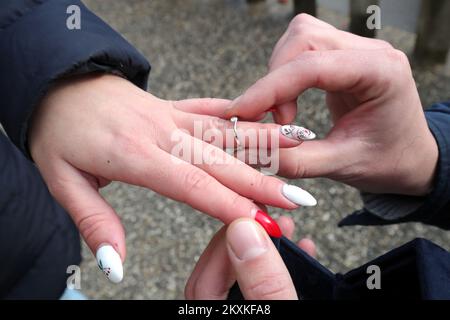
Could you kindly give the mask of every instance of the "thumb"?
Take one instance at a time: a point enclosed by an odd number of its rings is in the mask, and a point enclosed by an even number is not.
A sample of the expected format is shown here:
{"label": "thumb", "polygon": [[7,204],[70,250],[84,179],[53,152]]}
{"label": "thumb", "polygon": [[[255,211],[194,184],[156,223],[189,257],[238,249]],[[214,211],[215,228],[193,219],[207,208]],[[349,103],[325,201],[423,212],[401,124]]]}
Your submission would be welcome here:
{"label": "thumb", "polygon": [[111,282],[118,283],[123,279],[123,268],[122,261],[124,261],[126,253],[125,242],[125,235],[123,227],[119,218],[111,207],[103,198],[98,191],[98,186],[94,177],[80,171],[69,164],[65,163],[60,170],[59,174],[61,178],[56,182],[49,182],[49,188],[52,194],[56,199],[70,214],[74,222],[89,248],[96,256],[97,262],[99,267]]}
{"label": "thumb", "polygon": [[266,300],[273,300],[298,299],[295,288],[289,273],[281,257],[267,234],[264,230],[256,221],[246,218],[241,218],[231,223],[227,230],[226,237],[228,252],[231,261],[237,276],[237,280],[242,293],[246,299],[255,300],[265,299]]}

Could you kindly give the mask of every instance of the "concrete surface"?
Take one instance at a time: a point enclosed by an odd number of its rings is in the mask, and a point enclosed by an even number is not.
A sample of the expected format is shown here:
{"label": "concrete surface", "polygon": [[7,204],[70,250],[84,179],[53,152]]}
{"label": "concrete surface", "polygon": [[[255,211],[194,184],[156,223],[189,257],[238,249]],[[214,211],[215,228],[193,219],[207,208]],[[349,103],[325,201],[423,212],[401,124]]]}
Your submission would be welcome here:
{"label": "concrete surface", "polygon": [[[233,98],[266,72],[266,64],[274,45],[285,29],[291,17],[291,7],[279,5],[273,0],[249,6],[242,0],[151,0],[111,1],[89,0],[85,4],[109,23],[148,57],[153,67],[149,90],[156,95],[169,99],[206,96]],[[121,217],[127,232],[128,257],[125,266],[125,280],[119,285],[109,284],[97,268],[93,257],[85,248],[82,269],[82,289],[92,299],[165,299],[182,298],[185,282],[201,252],[221,224],[189,208],[144,189],[116,183],[104,189],[103,193]],[[325,179],[314,179],[294,182],[311,192],[319,201],[318,207],[285,212],[294,218],[298,226],[295,238],[308,235],[317,243],[318,259],[326,266],[334,271],[344,272],[416,237],[425,237],[450,250],[450,234],[436,228],[417,224],[409,224],[384,227],[367,227],[337,228],[336,224],[343,217],[361,205],[357,192],[351,188]],[[322,91],[310,90],[299,99],[301,123],[323,137],[330,126]],[[424,105],[450,98],[450,81],[441,74],[441,68],[430,70],[416,70],[415,74]],[[406,51],[411,51],[414,39],[412,34],[385,26],[379,35]],[[345,28],[348,22],[346,18],[327,9],[319,8],[319,16],[341,28]],[[276,217],[282,210],[270,210]]]}

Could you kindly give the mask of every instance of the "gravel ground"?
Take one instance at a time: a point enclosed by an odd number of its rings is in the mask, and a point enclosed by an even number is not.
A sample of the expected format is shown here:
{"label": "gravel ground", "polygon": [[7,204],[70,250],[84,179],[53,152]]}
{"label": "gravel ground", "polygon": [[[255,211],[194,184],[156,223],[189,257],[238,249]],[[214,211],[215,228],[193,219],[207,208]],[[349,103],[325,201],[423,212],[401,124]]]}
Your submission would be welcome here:
{"label": "gravel ground", "polygon": [[[243,0],[153,0],[111,1],[89,0],[85,4],[109,23],[148,57],[153,66],[149,91],[162,98],[173,99],[204,96],[233,98],[266,72],[266,66],[271,50],[291,19],[291,6],[280,6],[273,0],[248,6]],[[167,299],[182,298],[185,282],[201,252],[221,224],[192,209],[144,189],[117,183],[104,188],[104,195],[121,217],[127,232],[128,257],[125,266],[125,280],[119,285],[112,285],[101,275],[91,254],[84,248],[82,289],[89,297],[95,299]],[[344,272],[416,237],[425,237],[450,250],[450,234],[436,228],[417,224],[408,224],[385,227],[360,227],[338,228],[336,222],[362,205],[355,189],[324,179],[295,181],[319,199],[318,207],[287,212],[297,223],[296,237],[309,236],[317,243],[318,259],[334,272]],[[314,130],[322,138],[330,127],[323,93],[317,90],[309,90],[299,100],[301,124]],[[450,78],[443,76],[441,68],[414,70],[424,105],[450,98]],[[412,34],[385,26],[379,37],[390,41],[397,47],[409,53],[415,40]],[[340,28],[346,28],[349,20],[321,7],[318,16]],[[270,211],[276,217],[283,212],[275,209]]]}

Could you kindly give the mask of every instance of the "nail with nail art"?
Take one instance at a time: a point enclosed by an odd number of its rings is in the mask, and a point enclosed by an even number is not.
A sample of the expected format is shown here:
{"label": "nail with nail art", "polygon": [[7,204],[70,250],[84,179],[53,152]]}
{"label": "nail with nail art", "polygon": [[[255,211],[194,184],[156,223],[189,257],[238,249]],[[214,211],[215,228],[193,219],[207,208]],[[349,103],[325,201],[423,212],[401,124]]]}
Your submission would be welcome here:
{"label": "nail with nail art", "polygon": [[294,185],[285,184],[282,188],[282,194],[290,201],[298,205],[305,206],[314,206],[317,204],[317,200],[308,192]]}
{"label": "nail with nail art", "polygon": [[120,256],[111,245],[101,245],[98,249],[96,253],[96,257],[98,265],[100,269],[106,276],[110,281],[114,283],[118,283],[122,281],[123,277],[123,269],[122,262]]}
{"label": "nail with nail art", "polygon": [[280,129],[281,134],[291,139],[297,140],[299,141],[312,140],[316,138],[316,134],[310,130],[300,126],[292,125],[283,125]]}

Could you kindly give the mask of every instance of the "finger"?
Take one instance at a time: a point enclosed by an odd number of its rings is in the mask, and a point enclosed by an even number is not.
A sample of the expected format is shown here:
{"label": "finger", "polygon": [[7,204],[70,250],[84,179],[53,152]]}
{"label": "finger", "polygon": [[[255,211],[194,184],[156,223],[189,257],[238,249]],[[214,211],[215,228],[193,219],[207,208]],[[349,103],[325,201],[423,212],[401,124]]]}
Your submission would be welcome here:
{"label": "finger", "polygon": [[126,253],[124,229],[118,217],[110,206],[102,197],[99,193],[97,187],[93,181],[87,174],[85,174],[66,163],[59,163],[59,179],[49,185],[52,194],[58,201],[70,214],[74,222],[89,248],[96,256],[99,266],[111,282],[117,283],[121,281],[123,277],[123,270],[122,263],[125,259]]}
{"label": "finger", "polygon": [[[319,28],[322,32],[327,33],[331,30],[336,30],[335,27],[325,22],[310,15],[302,13],[298,15],[290,22],[289,26],[285,32],[277,43],[272,53],[271,57],[269,61],[269,70],[271,71],[282,64],[277,63],[277,60],[280,55],[280,51],[288,51],[283,48],[289,43],[294,42],[306,42],[299,39],[294,39],[296,34],[299,33],[300,28],[303,32],[305,25],[310,29],[315,28],[315,29]],[[292,51],[298,55],[301,51]],[[325,31],[324,29],[330,29]],[[304,46],[305,44],[301,44]],[[295,49],[299,48],[292,48]]]}
{"label": "finger", "polygon": [[248,217],[253,218],[259,209],[252,201],[242,196],[226,187],[209,174],[201,169],[187,162],[156,148],[150,148],[146,150],[142,149],[140,154],[129,154],[126,158],[118,160],[120,163],[116,165],[116,176],[115,180],[145,187],[150,189],[162,195],[187,204],[196,209],[222,221],[226,224],[240,217]]}
{"label": "finger", "polygon": [[281,47],[282,48],[284,46],[288,38],[289,34],[289,29],[284,32],[284,33],[277,42],[273,50],[268,64],[269,70],[273,70],[271,66],[273,62],[274,57],[276,57]]}
{"label": "finger", "polygon": [[[188,99],[176,101],[171,101],[174,108],[185,113],[204,115],[222,118],[224,118],[225,111],[230,105],[231,101],[226,99],[208,98],[191,98],[193,99]],[[259,121],[263,119],[267,114],[263,113],[248,120],[253,121]]]}
{"label": "finger", "polygon": [[220,117],[229,105],[231,101],[226,99],[206,98],[193,98],[189,99],[174,101],[172,103],[175,109],[185,112],[205,115],[216,116]]}
{"label": "finger", "polygon": [[305,238],[297,242],[298,247],[300,248],[311,256],[311,257],[316,258],[317,254],[316,253],[316,249],[315,245],[313,241],[307,238]]}
{"label": "finger", "polygon": [[219,243],[224,240],[225,232],[225,227],[222,227],[212,238],[207,246],[204,250],[197,262],[187,282],[185,288],[185,298],[191,300],[195,299],[195,292],[196,282],[199,277],[202,273],[208,263],[211,256],[215,251]]}
{"label": "finger", "polygon": [[297,102],[295,99],[294,101],[290,101],[282,104],[276,107],[275,106],[275,111],[273,113],[275,122],[282,125],[291,123],[295,120],[297,112]]}
{"label": "finger", "polygon": [[293,18],[290,23],[288,27],[275,46],[273,51],[272,56],[276,54],[277,50],[283,46],[286,42],[290,34],[295,33],[295,29],[299,29],[300,26],[305,25],[315,26],[320,28],[329,29],[336,29],[335,27],[315,17],[305,13],[301,13]]}
{"label": "finger", "polygon": [[356,144],[364,142],[338,140],[329,138],[324,140],[310,141],[304,142],[300,147],[284,149],[279,149],[279,161],[280,165],[278,175],[289,178],[296,178],[331,177],[333,173],[338,172],[343,168],[353,165],[352,159],[347,156],[359,148]]}
{"label": "finger", "polygon": [[293,219],[287,216],[282,216],[276,220],[281,230],[283,235],[289,239],[291,239],[293,235],[295,229],[295,225]]}
{"label": "finger", "polygon": [[[202,141],[192,138],[194,157],[191,161],[196,166],[215,178],[223,185],[243,196],[258,202],[277,207],[288,209],[294,209],[299,205],[310,206],[317,204],[315,200],[308,192],[297,187],[288,185],[279,179],[272,176],[267,176],[250,167],[243,162],[217,148]],[[199,159],[200,161],[196,161],[195,158]]]}
{"label": "finger", "polygon": [[335,29],[326,31],[322,28],[313,27],[307,25],[303,28],[299,28],[298,34],[291,35],[279,49],[276,54],[271,58],[270,67],[271,71],[295,59],[296,56],[303,52],[313,50],[318,50],[322,51],[327,50],[374,50],[392,48],[392,46],[387,42],[382,40],[365,38],[351,33]]}
{"label": "finger", "polygon": [[319,19],[312,15],[305,13],[301,13],[297,15],[296,15],[291,21],[289,25],[289,29],[292,29],[293,26],[303,24],[316,25],[314,26],[330,29],[336,29],[334,26],[324,21]]}
{"label": "finger", "polygon": [[185,294],[186,298],[192,300],[208,300],[215,299],[224,300],[228,295],[229,290],[236,280],[228,255],[225,239],[225,235],[226,227],[223,227],[214,237],[203,253],[198,262],[186,285]]}
{"label": "finger", "polygon": [[334,50],[330,51],[310,51],[302,53],[294,60],[270,73],[250,87],[241,97],[234,101],[231,108],[226,112],[230,115],[238,116],[244,119],[256,114],[260,114],[275,106],[294,100],[304,91],[309,88],[318,88],[328,91],[343,91],[352,90],[356,92],[362,88],[365,93],[361,100],[369,98],[373,91],[366,88],[377,79],[381,79],[387,73],[392,72],[387,65],[380,60],[384,55],[376,50],[359,51],[345,50]]}
{"label": "finger", "polygon": [[238,284],[245,299],[252,300],[268,300],[275,299],[280,300],[297,299],[297,295],[290,275],[280,255],[267,234],[261,226],[253,220],[247,219],[239,219],[231,224],[227,229],[226,235],[227,247],[230,260],[236,273]]}
{"label": "finger", "polygon": [[[273,173],[283,177],[293,179],[321,177],[328,177],[332,178],[333,174],[343,168],[351,166],[354,163],[346,155],[351,154],[355,149],[355,144],[362,143],[354,141],[347,142],[329,138],[329,139],[313,141],[307,141],[295,148],[287,148],[279,149],[278,155],[272,156],[271,161],[279,164],[278,171]],[[238,152],[239,159],[245,159],[246,163],[256,169],[268,167],[266,161],[261,161],[257,154],[253,153],[248,150],[243,150]]]}
{"label": "finger", "polygon": [[[186,130],[193,136],[198,139],[214,145],[221,148],[233,148],[237,147],[234,130],[233,129],[234,124],[230,120],[225,120],[215,117],[202,115],[181,113],[175,117],[175,121],[178,127]],[[303,141],[296,139],[291,139],[281,134],[281,126],[273,123],[265,123],[238,121],[237,130],[240,144],[244,148],[251,148],[256,149],[260,148],[267,149],[287,148],[299,145]]]}
{"label": "finger", "polygon": [[261,203],[257,202],[254,203],[259,207],[260,211],[261,209],[262,211],[267,213],[268,211],[268,210],[267,206]]}
{"label": "finger", "polygon": [[[353,141],[348,143],[329,139],[324,140],[310,141],[305,142],[298,147],[294,148],[279,149],[278,155],[272,156],[271,161],[279,164],[278,171],[274,173],[285,178],[294,179],[324,177],[332,177],[333,173],[338,172],[342,168],[351,166],[353,162],[345,156],[355,151],[355,143],[360,143]],[[245,162],[254,168],[257,169],[268,167],[266,161],[259,158],[257,154],[253,153],[248,150],[241,150],[238,154],[239,159],[245,159]]]}

